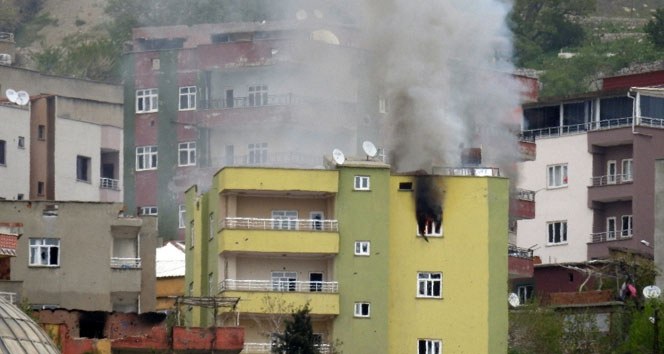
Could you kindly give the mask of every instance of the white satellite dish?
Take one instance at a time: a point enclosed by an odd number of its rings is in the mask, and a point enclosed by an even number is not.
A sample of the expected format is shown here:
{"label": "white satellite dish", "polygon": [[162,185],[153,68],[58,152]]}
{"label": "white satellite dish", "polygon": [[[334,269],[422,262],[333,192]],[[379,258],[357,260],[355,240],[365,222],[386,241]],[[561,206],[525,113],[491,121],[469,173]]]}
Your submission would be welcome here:
{"label": "white satellite dish", "polygon": [[519,306],[520,306],[520,301],[519,296],[515,293],[510,293],[508,297],[508,302],[511,306],[515,308]]}
{"label": "white satellite dish", "polygon": [[17,96],[16,103],[19,105],[26,105],[29,101],[29,94],[25,91],[19,91],[17,92]]}
{"label": "white satellite dish", "polygon": [[655,298],[659,298],[661,294],[661,289],[658,287],[654,285],[650,285],[643,288],[643,294],[646,298],[650,299]]}
{"label": "white satellite dish", "polygon": [[364,141],[362,145],[364,152],[366,153],[368,157],[375,157],[377,153],[377,149],[375,145],[370,141]]}
{"label": "white satellite dish", "polygon": [[297,11],[295,17],[296,15],[297,20],[301,20],[300,21],[307,19],[308,16],[306,11],[303,9]]}
{"label": "white satellite dish", "polygon": [[335,148],[332,153],[334,161],[339,165],[342,165],[345,161],[345,156],[341,150]]}
{"label": "white satellite dish", "polygon": [[7,97],[9,101],[15,103],[18,97],[18,95],[16,91],[12,89],[7,89],[5,93],[6,93],[6,97]]}

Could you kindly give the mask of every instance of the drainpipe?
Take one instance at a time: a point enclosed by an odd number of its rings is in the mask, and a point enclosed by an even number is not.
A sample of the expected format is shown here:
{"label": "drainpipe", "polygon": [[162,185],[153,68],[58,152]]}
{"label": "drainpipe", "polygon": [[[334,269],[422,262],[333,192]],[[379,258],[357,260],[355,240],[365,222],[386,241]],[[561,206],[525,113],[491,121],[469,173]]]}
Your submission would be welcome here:
{"label": "drainpipe", "polygon": [[637,115],[636,116],[637,110],[637,104],[639,101],[637,98],[639,94],[637,91],[636,97],[632,97],[630,94],[632,89],[630,89],[627,93],[627,97],[633,100],[632,119],[632,133],[635,134],[635,130]]}

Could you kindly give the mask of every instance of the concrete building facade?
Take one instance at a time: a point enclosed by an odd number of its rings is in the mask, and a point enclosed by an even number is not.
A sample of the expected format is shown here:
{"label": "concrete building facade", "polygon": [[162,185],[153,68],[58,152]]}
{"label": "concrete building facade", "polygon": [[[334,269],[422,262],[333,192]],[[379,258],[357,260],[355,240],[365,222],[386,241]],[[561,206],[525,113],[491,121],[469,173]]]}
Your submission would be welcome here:
{"label": "concrete building facade", "polygon": [[0,104],[0,119],[2,119],[3,127],[0,132],[0,181],[0,198],[11,199],[27,199],[29,195],[30,147],[29,141],[30,127],[30,115],[27,108],[11,104]]}

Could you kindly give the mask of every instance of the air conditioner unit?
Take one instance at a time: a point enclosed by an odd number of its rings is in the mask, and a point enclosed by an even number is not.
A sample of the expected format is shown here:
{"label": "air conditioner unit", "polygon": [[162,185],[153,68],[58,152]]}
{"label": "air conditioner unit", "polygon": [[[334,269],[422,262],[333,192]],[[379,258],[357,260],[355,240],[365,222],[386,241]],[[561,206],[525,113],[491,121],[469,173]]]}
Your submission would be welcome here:
{"label": "air conditioner unit", "polygon": [[12,59],[10,54],[2,53],[0,53],[0,65],[8,65],[8,66],[12,64]]}

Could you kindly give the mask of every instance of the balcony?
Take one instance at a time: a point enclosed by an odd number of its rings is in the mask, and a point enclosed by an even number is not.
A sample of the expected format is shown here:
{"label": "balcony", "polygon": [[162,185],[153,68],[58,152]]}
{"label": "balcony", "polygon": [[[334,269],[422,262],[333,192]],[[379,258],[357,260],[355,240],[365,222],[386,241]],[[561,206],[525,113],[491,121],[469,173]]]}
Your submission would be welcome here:
{"label": "balcony", "polygon": [[591,233],[589,243],[600,243],[614,241],[618,241],[627,239],[631,239],[633,235],[633,229],[628,230],[616,231],[596,233]]}
{"label": "balcony", "polygon": [[319,166],[323,164],[323,158],[319,155],[312,155],[295,152],[278,152],[274,153],[268,153],[262,161],[253,161],[251,155],[237,155],[233,157],[232,163],[224,161],[223,162],[231,166],[244,166],[267,167],[271,166],[280,167],[287,167],[310,168],[315,166]]}
{"label": "balcony", "polygon": [[515,194],[510,198],[510,214],[518,219],[531,219],[535,218],[535,192],[533,191],[522,189],[517,189]]}
{"label": "balcony", "polygon": [[102,177],[101,179],[100,177],[100,186],[99,184],[100,189],[107,189],[119,191],[120,189],[120,181],[116,179],[106,178]]}
{"label": "balcony", "polygon": [[442,176],[465,176],[488,177],[496,177],[500,176],[500,172],[499,168],[483,167],[432,167],[432,174]]}
{"label": "balcony", "polygon": [[288,94],[273,95],[261,94],[257,94],[253,96],[245,97],[235,97],[231,99],[211,99],[208,101],[202,101],[201,104],[202,109],[214,110],[225,109],[254,108],[258,108],[266,106],[282,106],[302,103],[305,98],[288,93]]}
{"label": "balcony", "polygon": [[0,280],[0,296],[6,300],[14,304],[20,304],[22,300],[23,285],[23,281],[11,280]]}
{"label": "balcony", "polygon": [[533,254],[533,249],[525,249],[510,245],[508,252],[508,274],[510,279],[523,278],[532,278],[534,273]]}
{"label": "balcony", "polygon": [[[245,343],[243,349],[242,354],[248,354],[271,353],[272,347],[272,343]],[[327,354],[331,352],[329,344],[320,344],[314,346],[318,349],[318,353]]]}
{"label": "balcony", "polygon": [[631,175],[613,174],[615,175],[608,175],[592,177],[590,180],[590,185],[588,188],[588,196],[589,204],[592,205],[592,202],[609,202],[623,200],[631,200],[633,193],[633,176]]}
{"label": "balcony", "polygon": [[338,282],[334,281],[284,281],[262,280],[237,280],[227,279],[219,282],[219,292],[227,291],[259,291],[292,292],[313,292],[334,293],[338,293]]}
{"label": "balcony", "polygon": [[[529,141],[533,141],[537,138],[562,136],[602,130],[619,128],[632,126],[634,118],[630,117],[606,120],[589,122],[581,124],[560,126],[551,127],[536,129],[522,131],[520,136],[522,140]],[[655,124],[649,120],[648,120],[648,124]]]}
{"label": "balcony", "polygon": [[338,220],[296,219],[273,219],[230,217],[221,221],[219,252],[248,252],[334,254],[338,253],[339,241]]}
{"label": "balcony", "polygon": [[292,192],[296,191],[300,194],[308,194],[320,196],[336,194],[338,187],[338,171],[334,170],[303,170],[281,169],[257,168],[234,167],[232,168],[224,168],[215,175],[215,179],[218,179],[218,184],[220,193],[227,191],[275,191]]}
{"label": "balcony", "polygon": [[141,259],[139,258],[126,258],[112,257],[111,260],[111,268],[118,269],[140,269],[141,267]]}
{"label": "balcony", "polygon": [[633,176],[630,174],[615,174],[613,175],[608,175],[602,176],[592,177],[590,181],[590,187],[594,187],[619,184],[628,183],[633,183]]}

